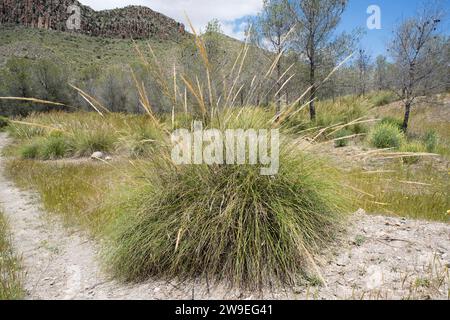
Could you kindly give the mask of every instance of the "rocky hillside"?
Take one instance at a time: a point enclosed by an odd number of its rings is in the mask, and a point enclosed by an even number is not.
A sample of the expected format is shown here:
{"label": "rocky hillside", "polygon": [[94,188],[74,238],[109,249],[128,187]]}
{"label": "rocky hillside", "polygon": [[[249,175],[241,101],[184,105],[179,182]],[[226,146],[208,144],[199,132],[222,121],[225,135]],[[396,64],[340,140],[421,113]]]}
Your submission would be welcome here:
{"label": "rocky hillside", "polygon": [[[124,8],[111,10],[96,11],[87,6],[85,6],[75,0],[24,0],[20,1],[12,0],[2,0],[0,3],[0,24],[20,24],[28,27],[51,30],[78,32],[86,35],[108,37],[122,38],[145,39],[151,38],[160,39],[176,39],[185,34],[184,25],[172,19],[154,11],[146,7],[138,6],[129,6]],[[73,28],[76,21],[72,19],[72,28],[69,29],[67,23],[78,9],[72,6],[78,7],[80,12],[79,27]]]}

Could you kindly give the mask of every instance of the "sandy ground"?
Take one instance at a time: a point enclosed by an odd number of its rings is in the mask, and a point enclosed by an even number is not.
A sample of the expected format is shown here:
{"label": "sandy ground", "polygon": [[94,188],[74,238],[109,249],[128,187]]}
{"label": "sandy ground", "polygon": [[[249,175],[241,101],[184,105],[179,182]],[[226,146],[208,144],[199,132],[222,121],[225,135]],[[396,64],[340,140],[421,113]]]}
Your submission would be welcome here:
{"label": "sandy ground", "polygon": [[[301,299],[402,299],[407,298],[430,299],[449,299],[450,225],[444,224],[368,215],[361,211],[352,216],[348,230],[342,233],[340,241],[318,260],[320,271],[326,283],[315,287],[309,284],[293,288],[282,288],[253,292],[245,292],[222,285],[209,286],[204,279],[186,282],[154,280],[139,284],[122,284],[110,279],[102,270],[99,260],[99,245],[80,230],[64,228],[55,218],[50,218],[41,208],[38,195],[28,191],[20,190],[4,177],[3,171],[5,158],[0,157],[0,203],[10,223],[13,235],[13,244],[18,254],[22,256],[25,278],[24,282],[28,299]],[[8,143],[7,135],[0,133],[0,150]]]}

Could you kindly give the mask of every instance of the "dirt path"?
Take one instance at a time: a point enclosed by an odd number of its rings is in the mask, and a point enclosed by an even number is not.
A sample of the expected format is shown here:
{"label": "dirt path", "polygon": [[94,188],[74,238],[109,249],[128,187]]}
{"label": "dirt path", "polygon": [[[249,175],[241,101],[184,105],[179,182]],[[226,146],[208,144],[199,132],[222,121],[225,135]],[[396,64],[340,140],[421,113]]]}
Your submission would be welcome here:
{"label": "dirt path", "polygon": [[[310,299],[386,298],[395,299],[415,297],[422,298],[448,299],[449,289],[448,269],[450,261],[450,226],[446,224],[424,222],[377,216],[369,216],[363,213],[354,215],[352,224],[333,251],[323,257],[321,263],[321,271],[326,281],[326,286],[316,287],[303,286],[298,288],[281,289],[254,293],[233,290],[221,285],[210,288],[201,280],[184,283],[151,280],[137,285],[125,285],[109,279],[102,271],[98,259],[99,245],[78,230],[64,228],[58,221],[45,214],[40,207],[37,194],[19,189],[4,177],[3,171],[5,158],[0,157],[0,203],[10,223],[13,234],[13,243],[17,253],[23,257],[23,266],[26,272],[25,287],[29,299],[235,299],[254,299],[258,298],[281,299]],[[8,143],[7,135],[0,133],[0,150]]]}

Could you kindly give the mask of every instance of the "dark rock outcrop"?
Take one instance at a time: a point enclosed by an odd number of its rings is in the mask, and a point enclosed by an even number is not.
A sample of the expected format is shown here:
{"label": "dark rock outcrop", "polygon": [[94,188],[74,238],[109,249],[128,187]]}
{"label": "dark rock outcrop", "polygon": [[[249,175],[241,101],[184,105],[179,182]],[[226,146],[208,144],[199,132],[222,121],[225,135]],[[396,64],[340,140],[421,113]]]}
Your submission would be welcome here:
{"label": "dark rock outcrop", "polygon": [[[168,39],[176,40],[180,36],[184,35],[185,31],[184,25],[172,19],[154,11],[146,7],[138,6],[130,6],[119,9],[96,11],[74,0],[0,0],[0,24],[19,24],[34,28],[39,28],[52,30],[76,32],[93,36],[128,38],[143,39],[147,38]],[[76,13],[68,8],[74,5],[80,8],[80,22],[79,29],[68,28],[67,21]]]}

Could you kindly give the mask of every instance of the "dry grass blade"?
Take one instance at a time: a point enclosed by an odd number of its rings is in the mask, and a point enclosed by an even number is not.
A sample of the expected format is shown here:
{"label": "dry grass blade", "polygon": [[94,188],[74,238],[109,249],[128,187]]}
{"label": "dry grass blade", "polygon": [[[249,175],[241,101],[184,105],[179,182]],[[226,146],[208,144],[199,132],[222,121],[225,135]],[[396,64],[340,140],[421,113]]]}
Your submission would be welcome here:
{"label": "dry grass blade", "polygon": [[15,97],[0,97],[0,100],[11,100],[24,101],[37,103],[42,104],[52,105],[59,106],[63,106],[68,107],[68,106],[62,103],[52,102],[50,101],[33,98]]}
{"label": "dry grass blade", "polygon": [[10,120],[11,124],[12,123],[29,126],[43,128],[43,129],[47,129],[53,131],[57,131],[64,132],[64,130],[63,129],[50,126],[44,125],[41,124],[28,122],[15,120]]}
{"label": "dry grass blade", "polygon": [[181,75],[181,78],[182,80],[185,84],[188,90],[193,94],[196,99],[201,110],[203,116],[205,116],[207,115],[207,111],[206,106],[202,98],[201,92],[197,92],[194,88],[194,87],[188,79],[183,75]]}
{"label": "dry grass blade", "polygon": [[110,110],[108,109],[104,106],[97,100],[93,97],[91,96],[81,89],[72,84],[68,84],[77,91],[78,91],[81,96],[99,113],[102,115],[103,115],[100,109],[106,112],[106,113],[110,113]]}

